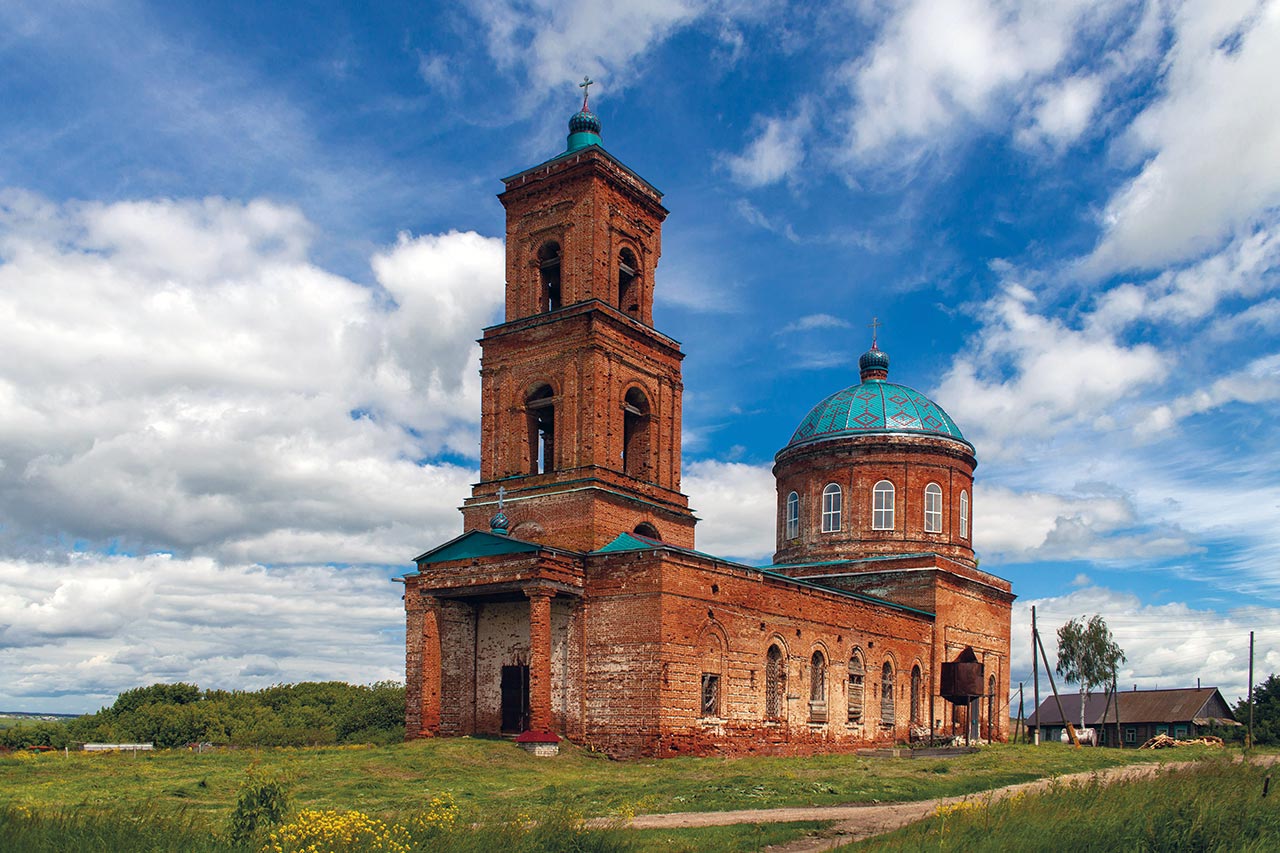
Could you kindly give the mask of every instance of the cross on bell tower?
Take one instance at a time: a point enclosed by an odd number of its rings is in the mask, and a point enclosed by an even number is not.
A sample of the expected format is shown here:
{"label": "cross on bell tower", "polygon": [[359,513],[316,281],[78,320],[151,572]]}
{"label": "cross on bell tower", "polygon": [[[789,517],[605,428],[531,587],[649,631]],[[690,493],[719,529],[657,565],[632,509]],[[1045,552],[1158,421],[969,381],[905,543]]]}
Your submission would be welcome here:
{"label": "cross on bell tower", "polygon": [[463,507],[466,529],[484,529],[500,499],[513,537],[576,551],[596,550],[623,533],[635,532],[692,548],[695,519],[680,488],[682,379],[680,344],[653,328],[654,271],[661,253],[662,194],[601,147],[599,119],[587,109],[587,93],[592,82],[588,76],[579,85],[584,91],[583,109],[571,117],[567,151],[505,180],[507,274],[505,322],[485,330],[482,345],[481,481]]}

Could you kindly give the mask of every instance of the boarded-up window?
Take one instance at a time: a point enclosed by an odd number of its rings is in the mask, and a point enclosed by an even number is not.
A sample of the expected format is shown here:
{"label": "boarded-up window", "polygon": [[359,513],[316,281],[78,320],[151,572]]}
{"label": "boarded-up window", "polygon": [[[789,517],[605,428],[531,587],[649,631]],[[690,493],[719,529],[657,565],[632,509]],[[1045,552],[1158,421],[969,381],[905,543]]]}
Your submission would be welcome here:
{"label": "boarded-up window", "polygon": [[785,661],[781,650],[777,645],[773,645],[768,649],[766,664],[766,682],[765,715],[768,719],[782,719],[784,712],[784,706],[786,691],[786,680]]}
{"label": "boarded-up window", "polygon": [[893,725],[896,717],[894,690],[894,671],[891,663],[886,661],[882,667],[881,690],[881,723],[887,725]]}
{"label": "boarded-up window", "polygon": [[855,651],[850,658],[849,669],[848,704],[848,722],[853,723],[858,723],[862,721],[864,699],[865,679],[865,668],[859,653]]}
{"label": "boarded-up window", "polygon": [[910,720],[913,725],[920,724],[922,717],[922,675],[919,666],[914,666],[911,673],[910,696]]}

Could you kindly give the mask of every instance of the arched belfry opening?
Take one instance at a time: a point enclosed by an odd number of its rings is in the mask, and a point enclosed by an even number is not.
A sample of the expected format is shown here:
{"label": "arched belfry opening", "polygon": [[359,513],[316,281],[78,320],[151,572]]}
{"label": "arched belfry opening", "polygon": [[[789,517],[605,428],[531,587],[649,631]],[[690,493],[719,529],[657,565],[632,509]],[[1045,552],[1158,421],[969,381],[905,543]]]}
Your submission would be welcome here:
{"label": "arched belfry opening", "polygon": [[561,283],[561,258],[562,254],[560,244],[554,241],[549,241],[541,246],[538,252],[539,273],[541,286],[541,311],[546,312],[554,311],[560,308],[562,304]]}
{"label": "arched belfry opening", "polygon": [[657,528],[652,523],[646,522],[642,522],[635,527],[633,532],[638,535],[657,541],[662,541],[662,538]]}
{"label": "arched belfry opening", "polygon": [[622,248],[619,254],[618,261],[618,306],[620,310],[635,319],[641,319],[640,298],[640,279],[638,263],[634,254],[629,248]]}
{"label": "arched belfry opening", "polygon": [[547,473],[555,469],[555,413],[553,388],[543,383],[526,396],[525,407],[527,414],[529,458],[529,474]]}
{"label": "arched belfry opening", "polygon": [[651,433],[651,415],[648,399],[641,389],[633,387],[626,392],[623,404],[623,450],[622,455],[623,471],[629,476],[644,480],[650,479]]}

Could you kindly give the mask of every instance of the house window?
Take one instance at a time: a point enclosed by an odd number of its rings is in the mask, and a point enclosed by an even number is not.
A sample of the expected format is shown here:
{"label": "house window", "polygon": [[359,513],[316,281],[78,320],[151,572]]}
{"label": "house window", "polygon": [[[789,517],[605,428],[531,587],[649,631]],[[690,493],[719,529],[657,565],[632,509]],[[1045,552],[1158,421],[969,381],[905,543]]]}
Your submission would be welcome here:
{"label": "house window", "polygon": [[810,718],[819,721],[825,721],[827,716],[826,697],[826,664],[825,657],[821,651],[816,651],[812,654],[810,672]]}
{"label": "house window", "polygon": [[794,490],[787,495],[785,514],[785,539],[796,539],[799,535],[799,496]]}
{"label": "house window", "polygon": [[855,650],[852,654],[849,663],[848,681],[848,723],[860,723],[862,719],[864,699],[864,690],[865,668],[859,653]]}
{"label": "house window", "polygon": [[922,674],[918,665],[912,668],[910,687],[910,722],[914,725],[920,724],[922,719]]}
{"label": "house window", "polygon": [[538,253],[539,270],[541,286],[541,310],[546,313],[561,308],[561,248],[559,244],[553,241],[543,244]]}
{"label": "house window", "polygon": [[842,499],[842,491],[840,486],[833,483],[824,487],[822,498],[822,533],[837,532],[841,526]]}
{"label": "house window", "polygon": [[624,248],[619,252],[618,269],[618,306],[621,311],[636,319],[640,319],[639,288],[639,282],[638,267],[635,256],[630,249]]}
{"label": "house window", "polygon": [[550,473],[555,467],[554,444],[555,420],[553,392],[549,385],[541,385],[527,396],[525,406],[527,415],[529,458],[529,474]]}
{"label": "house window", "polygon": [[940,486],[935,483],[931,483],[926,486],[924,493],[924,528],[927,533],[942,533],[942,520],[943,516],[942,501],[942,492]]}
{"label": "house window", "polygon": [[771,645],[767,653],[766,668],[766,682],[765,715],[767,719],[776,720],[781,719],[784,715],[784,707],[786,684],[785,660],[781,649],[776,645]]}
{"label": "house window", "polygon": [[650,408],[645,394],[641,389],[633,387],[627,391],[623,403],[623,451],[622,455],[623,469],[627,475],[644,480],[649,479],[650,439]]}
{"label": "house window", "polygon": [[967,491],[962,491],[959,500],[960,515],[959,522],[959,533],[961,539],[969,539],[969,497]]}
{"label": "house window", "polygon": [[1178,725],[1174,727],[1174,737],[1180,739],[1188,737],[1188,727],[1184,725]]}
{"label": "house window", "polygon": [[1155,727],[1156,735],[1169,735],[1169,727],[1166,725],[1159,725]]}
{"label": "house window", "polygon": [[713,673],[703,673],[701,683],[701,717],[718,717],[720,705],[720,675]]}
{"label": "house window", "polygon": [[1136,728],[1130,727],[1125,728],[1124,742],[1129,744],[1136,743],[1136,734],[1137,736]]}
{"label": "house window", "polygon": [[893,484],[885,479],[875,484],[873,491],[873,506],[872,529],[877,530],[894,530],[894,504],[895,490]]}
{"label": "house window", "polygon": [[894,689],[895,678],[891,662],[886,661],[882,668],[881,688],[880,692],[881,712],[881,724],[890,726],[894,724],[896,716]]}

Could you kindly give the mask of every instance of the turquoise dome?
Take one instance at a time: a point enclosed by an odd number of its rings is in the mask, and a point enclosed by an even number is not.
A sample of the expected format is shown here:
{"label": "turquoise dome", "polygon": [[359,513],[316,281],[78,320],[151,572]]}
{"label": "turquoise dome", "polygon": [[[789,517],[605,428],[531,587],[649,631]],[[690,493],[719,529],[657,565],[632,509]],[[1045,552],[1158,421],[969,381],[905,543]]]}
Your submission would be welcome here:
{"label": "turquoise dome", "polygon": [[587,108],[584,101],[583,109],[571,116],[569,123],[569,133],[567,141],[567,151],[571,152],[588,146],[601,144],[601,126],[599,118]]}
{"label": "turquoise dome", "polygon": [[969,444],[952,418],[939,406],[920,392],[908,387],[873,378],[834,393],[813,408],[800,424],[789,442],[788,447],[836,437],[894,433],[918,433],[954,439]]}

